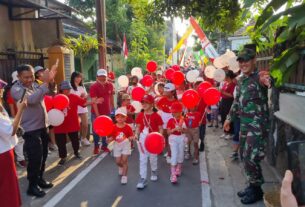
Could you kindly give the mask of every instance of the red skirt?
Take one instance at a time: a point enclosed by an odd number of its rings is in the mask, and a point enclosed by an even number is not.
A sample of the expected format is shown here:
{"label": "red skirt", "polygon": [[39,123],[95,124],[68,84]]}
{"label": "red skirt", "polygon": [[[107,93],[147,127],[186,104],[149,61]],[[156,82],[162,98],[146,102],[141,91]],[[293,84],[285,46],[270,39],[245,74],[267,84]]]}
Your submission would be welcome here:
{"label": "red skirt", "polygon": [[14,150],[12,149],[8,151],[0,154],[0,197],[1,207],[20,207],[21,205],[21,200],[18,181],[15,164],[14,161]]}

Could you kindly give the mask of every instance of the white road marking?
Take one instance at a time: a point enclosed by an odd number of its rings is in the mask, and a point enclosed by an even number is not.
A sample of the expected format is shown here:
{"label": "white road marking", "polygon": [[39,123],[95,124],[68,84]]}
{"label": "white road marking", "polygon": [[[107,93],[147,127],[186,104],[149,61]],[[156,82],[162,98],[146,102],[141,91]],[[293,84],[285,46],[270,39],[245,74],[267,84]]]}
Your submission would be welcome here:
{"label": "white road marking", "polygon": [[210,187],[208,174],[207,167],[206,158],[206,154],[204,151],[202,154],[201,152],[199,157],[200,161],[200,177],[201,181],[202,197],[202,207],[211,207],[211,202]]}
{"label": "white road marking", "polygon": [[51,199],[44,205],[42,206],[47,207],[53,207],[59,203],[76,185],[98,164],[106,157],[108,153],[104,153],[99,156],[86,168],[81,172],[68,184]]}

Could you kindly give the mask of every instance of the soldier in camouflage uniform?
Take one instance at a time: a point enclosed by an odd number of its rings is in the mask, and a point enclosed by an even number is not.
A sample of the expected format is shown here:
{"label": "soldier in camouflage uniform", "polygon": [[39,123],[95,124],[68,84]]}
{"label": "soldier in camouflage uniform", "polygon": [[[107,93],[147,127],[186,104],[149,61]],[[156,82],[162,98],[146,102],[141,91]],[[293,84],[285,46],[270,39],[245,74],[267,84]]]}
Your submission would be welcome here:
{"label": "soldier in camouflage uniform", "polygon": [[230,129],[230,124],[239,115],[241,124],[240,131],[240,149],[247,178],[250,185],[245,190],[238,192],[238,196],[241,197],[241,202],[244,204],[250,204],[262,199],[263,197],[263,193],[261,186],[264,182],[260,162],[265,157],[265,149],[268,131],[268,116],[267,93],[267,86],[271,86],[265,81],[263,81],[255,65],[256,60],[254,51],[250,49],[244,49],[239,53],[238,58],[239,65],[242,72],[242,74],[237,84],[236,91],[236,98],[234,101],[224,126],[225,130]]}

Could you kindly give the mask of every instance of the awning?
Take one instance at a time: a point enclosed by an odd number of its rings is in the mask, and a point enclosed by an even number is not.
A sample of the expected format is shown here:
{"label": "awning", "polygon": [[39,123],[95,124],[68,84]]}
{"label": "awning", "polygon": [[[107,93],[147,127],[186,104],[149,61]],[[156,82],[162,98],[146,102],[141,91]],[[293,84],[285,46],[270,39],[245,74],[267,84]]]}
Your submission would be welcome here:
{"label": "awning", "polygon": [[[74,9],[66,5],[55,0],[0,0],[0,4],[6,5],[8,7],[9,15],[10,20],[39,20],[56,19],[71,18],[72,16],[72,12],[77,12]],[[22,10],[19,9],[21,8]]]}

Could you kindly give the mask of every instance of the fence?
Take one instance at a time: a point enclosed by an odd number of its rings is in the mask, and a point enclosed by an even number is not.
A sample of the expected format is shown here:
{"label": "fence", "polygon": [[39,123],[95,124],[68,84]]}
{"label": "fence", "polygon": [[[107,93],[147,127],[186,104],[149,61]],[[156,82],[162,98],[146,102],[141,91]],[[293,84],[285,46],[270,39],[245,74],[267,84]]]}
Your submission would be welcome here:
{"label": "fence", "polygon": [[44,66],[44,58],[43,53],[33,52],[28,52],[12,51],[10,52],[0,52],[0,78],[8,82],[12,81],[11,76],[12,72],[16,70],[17,66],[21,64],[29,64],[33,66],[35,66],[39,65]]}

